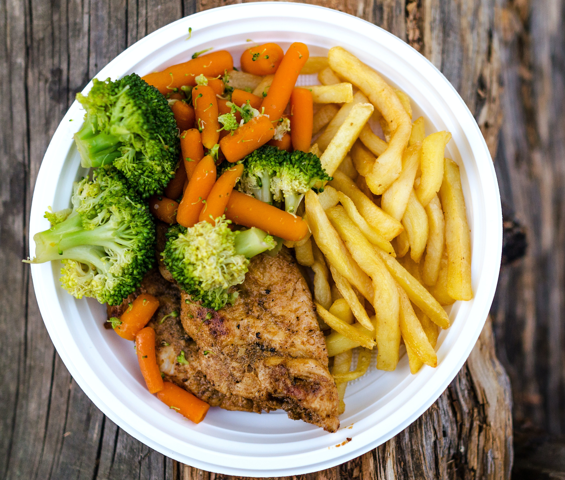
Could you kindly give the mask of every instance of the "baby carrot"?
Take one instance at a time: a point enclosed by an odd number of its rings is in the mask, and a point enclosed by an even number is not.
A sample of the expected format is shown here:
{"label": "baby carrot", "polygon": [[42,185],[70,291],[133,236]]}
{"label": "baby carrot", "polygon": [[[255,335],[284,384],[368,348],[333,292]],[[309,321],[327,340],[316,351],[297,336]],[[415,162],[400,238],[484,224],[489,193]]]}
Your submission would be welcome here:
{"label": "baby carrot", "polygon": [[284,54],[282,49],[278,44],[272,43],[267,43],[262,45],[249,48],[241,55],[241,66],[244,71],[256,75],[262,76],[275,73],[283,58]]}
{"label": "baby carrot", "polygon": [[192,90],[192,100],[195,111],[197,128],[201,131],[202,143],[207,149],[211,149],[214,145],[218,143],[219,137],[218,106],[216,94],[210,86],[199,85]]}
{"label": "baby carrot", "polygon": [[185,99],[185,95],[178,92],[176,92],[174,93],[167,94],[167,99],[170,100],[181,100]]}
{"label": "baby carrot", "polygon": [[151,319],[156,310],[159,308],[159,300],[155,297],[149,294],[140,294],[130,305],[120,318],[120,323],[116,322],[114,329],[118,335],[127,340],[133,341],[135,337],[145,326]]}
{"label": "baby carrot", "polygon": [[234,223],[248,227],[257,227],[267,232],[272,235],[291,241],[298,241],[305,237],[308,232],[308,225],[303,221],[301,217],[295,216],[243,193],[234,190],[231,194],[226,210],[226,217],[234,222]]}
{"label": "baby carrot", "polygon": [[292,144],[295,151],[298,150],[305,152],[309,151],[312,138],[313,124],[313,103],[312,94],[310,90],[303,88],[294,88],[290,99],[291,111],[290,109],[291,132]]}
{"label": "baby carrot", "polygon": [[[231,108],[230,101],[225,99],[219,98],[217,99],[218,103],[218,110],[220,115],[231,113]],[[238,124],[241,120],[241,116],[240,113],[236,111],[234,115]],[[220,136],[222,136],[222,132],[226,132],[223,129],[220,133]]]}
{"label": "baby carrot", "polygon": [[193,128],[182,133],[180,137],[180,141],[183,159],[188,180],[190,180],[197,165],[204,156],[204,150],[202,144],[201,135],[198,129]]}
{"label": "baby carrot", "polygon": [[194,127],[195,113],[193,107],[187,103],[177,100],[171,107],[178,127],[180,131],[183,131]]}
{"label": "baby carrot", "polygon": [[177,212],[177,222],[181,225],[188,228],[198,223],[199,214],[216,180],[216,166],[214,160],[211,156],[206,156],[198,163],[190,180]]}
{"label": "baby carrot", "polygon": [[158,219],[163,222],[170,224],[176,223],[176,217],[179,206],[177,202],[169,198],[161,196],[152,196],[149,200],[149,207],[152,214]]}
{"label": "baby carrot", "polygon": [[259,116],[254,118],[247,123],[235,130],[233,135],[225,136],[220,142],[220,147],[227,160],[232,163],[240,160],[253,151],[265,144],[274,137],[275,130],[269,118],[265,116]]}
{"label": "baby carrot", "polygon": [[155,343],[156,336],[153,328],[149,327],[145,327],[137,334],[135,339],[137,356],[141,372],[148,388],[149,392],[153,394],[162,390],[164,384],[156,358]]}
{"label": "baby carrot", "polygon": [[187,391],[170,382],[164,382],[163,389],[156,394],[157,398],[168,406],[195,423],[200,423],[206,415],[210,406]]}
{"label": "baby carrot", "polygon": [[243,164],[238,164],[226,170],[218,179],[212,188],[207,198],[206,204],[201,211],[199,217],[199,221],[206,221],[215,226],[215,219],[221,216],[225,213],[226,207],[234,187],[243,172],[244,167]]}
{"label": "baby carrot", "polygon": [[260,110],[262,102],[262,98],[258,96],[240,89],[235,89],[232,93],[232,102],[237,106],[241,107],[249,100],[251,107]]}
{"label": "baby carrot", "polygon": [[172,199],[178,199],[182,193],[184,182],[186,178],[186,171],[184,161],[180,161],[177,169],[173,178],[166,187],[164,191],[165,196]]}
{"label": "baby carrot", "polygon": [[219,78],[209,78],[207,77],[208,82],[208,86],[212,88],[212,89],[216,95],[222,95],[224,94],[225,86],[224,82]]}
{"label": "baby carrot", "polygon": [[276,73],[270,88],[261,105],[265,108],[264,114],[269,116],[272,122],[278,121],[287,105],[289,101],[297,79],[303,66],[306,62],[309,56],[309,52],[306,45],[299,42],[295,42],[288,49]]}
{"label": "baby carrot", "polygon": [[177,89],[185,85],[192,86],[196,85],[195,77],[201,74],[210,77],[217,77],[224,74],[225,70],[229,71],[233,69],[233,59],[230,53],[226,51],[220,51],[200,56],[187,62],[174,65],[156,73],[151,73],[142,77],[147,83],[156,87],[162,94],[166,94],[172,90]]}
{"label": "baby carrot", "polygon": [[281,140],[277,140],[273,139],[268,142],[268,145],[274,146],[282,150],[287,150],[285,151],[291,152],[292,150],[292,145],[291,136],[289,133],[285,133]]}

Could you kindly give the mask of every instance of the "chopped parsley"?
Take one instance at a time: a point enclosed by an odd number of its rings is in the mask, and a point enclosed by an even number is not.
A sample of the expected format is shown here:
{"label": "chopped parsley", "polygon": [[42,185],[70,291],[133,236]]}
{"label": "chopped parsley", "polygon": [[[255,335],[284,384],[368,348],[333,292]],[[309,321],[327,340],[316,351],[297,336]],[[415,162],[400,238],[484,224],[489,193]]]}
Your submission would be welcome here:
{"label": "chopped parsley", "polygon": [[170,317],[175,318],[177,318],[179,315],[180,314],[176,311],[172,311],[172,312],[162,317],[159,323],[160,324],[162,324],[166,319]]}
{"label": "chopped parsley", "polygon": [[202,50],[203,51],[196,52],[192,55],[192,59],[196,59],[197,58],[201,55],[206,53],[214,49],[212,48],[214,47],[210,47],[210,48]]}
{"label": "chopped parsley", "polygon": [[184,351],[181,351],[181,354],[177,356],[176,360],[178,361],[176,362],[182,365],[188,365],[189,363],[185,357],[185,355]]}
{"label": "chopped parsley", "polygon": [[107,320],[108,323],[111,323],[113,329],[116,329],[118,326],[122,324],[122,323],[120,319],[116,317],[113,317]]}

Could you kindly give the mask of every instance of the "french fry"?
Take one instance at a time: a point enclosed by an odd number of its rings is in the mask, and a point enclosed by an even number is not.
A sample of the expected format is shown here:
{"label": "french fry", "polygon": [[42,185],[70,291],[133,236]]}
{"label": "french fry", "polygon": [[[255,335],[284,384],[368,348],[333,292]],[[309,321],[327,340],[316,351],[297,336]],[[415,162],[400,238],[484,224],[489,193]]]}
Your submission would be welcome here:
{"label": "french fry", "polygon": [[274,75],[266,75],[255,88],[252,93],[262,98],[268,91],[274,79]]}
{"label": "french fry", "polygon": [[466,207],[461,184],[459,168],[455,162],[446,158],[445,161],[444,176],[440,191],[440,196],[445,216],[445,228],[446,248],[448,256],[448,267],[447,274],[448,278],[447,289],[450,296],[457,300],[469,300],[473,298],[473,294],[471,282],[471,248],[470,233],[466,213]]}
{"label": "french fry", "polygon": [[426,247],[426,252],[423,264],[422,275],[422,280],[425,285],[432,286],[437,282],[441,260],[443,252],[445,240],[445,220],[441,204],[437,195],[435,195],[425,208],[428,219],[429,229],[428,239]]}
{"label": "french fry", "polygon": [[356,170],[357,170],[360,175],[365,176],[371,173],[375,162],[376,158],[359,140],[356,141],[351,150],[351,157]]}
{"label": "french fry", "polygon": [[370,103],[363,103],[361,104],[355,104],[352,108],[344,123],[339,128],[320,158],[322,166],[329,175],[333,175],[351,148],[353,144],[358,137],[361,130],[368,120],[375,109]]}
{"label": "french fry", "polygon": [[374,245],[378,246],[391,255],[395,257],[395,253],[392,244],[370,226],[359,212],[353,201],[346,195],[342,192],[338,192],[338,197],[340,202],[349,216],[359,228],[365,237]]}
{"label": "french fry", "polygon": [[312,243],[312,247],[314,259],[314,263],[311,267],[314,273],[313,286],[314,284],[314,295],[315,301],[321,304],[325,308],[329,309],[332,304],[330,282],[329,284],[330,275],[323,255],[315,243]]}
{"label": "french fry", "polygon": [[449,317],[437,300],[395,259],[376,246],[375,250],[383,261],[391,274],[399,285],[403,288],[413,303],[417,306],[435,323],[443,329],[449,328]]}
{"label": "french fry", "polygon": [[418,264],[426,247],[429,231],[428,218],[425,210],[420,203],[413,190],[410,195],[406,210],[402,220],[403,225],[407,234],[410,245],[410,254],[412,259]]}
{"label": "french fry", "polygon": [[420,265],[413,260],[410,256],[405,256],[399,262],[418,282],[422,284],[420,272]]}
{"label": "french fry", "polygon": [[359,343],[363,347],[370,349],[374,348],[375,342],[373,339],[361,333],[352,325],[350,325],[332,314],[317,302],[316,307],[318,315],[335,331],[352,340]]}
{"label": "french fry", "polygon": [[395,88],[395,92],[408,116],[412,119],[412,115],[411,100],[409,96],[404,92],[402,90],[396,89]]}
{"label": "french fry", "polygon": [[334,302],[339,299],[343,299],[343,297],[339,291],[334,282],[331,286],[332,302]]}
{"label": "french fry", "polygon": [[309,153],[311,153],[319,157],[320,157],[321,153],[317,143],[314,143],[311,147],[309,151]]}
{"label": "french fry", "polygon": [[375,134],[373,132],[368,124],[362,129],[359,138],[364,145],[368,149],[377,157],[381,155],[385,152],[388,147],[387,143]]}
{"label": "french fry", "polygon": [[[435,349],[437,342],[439,332],[438,331],[438,326],[434,323],[416,307],[415,310],[417,316],[420,321],[421,325],[425,332],[430,345]],[[423,363],[417,355],[410,348],[406,343],[406,348],[408,356],[411,374],[415,374],[423,367]]]}
{"label": "french fry", "polygon": [[350,103],[353,99],[353,87],[351,83],[344,83],[346,82],[332,85],[301,86],[300,88],[311,90],[313,101],[314,103],[319,104]]}
{"label": "french fry", "polygon": [[327,212],[328,217],[340,235],[355,260],[373,281],[375,292],[375,298],[373,304],[377,316],[376,335],[378,348],[377,365],[378,369],[391,371],[395,369],[399,358],[400,333],[399,320],[399,299],[397,286],[390,273],[375,251],[375,249],[362,234],[358,228],[348,216],[343,207],[332,207]]}
{"label": "french fry", "polygon": [[448,257],[447,252],[445,248],[440,262],[440,266],[437,280],[434,286],[428,288],[433,297],[440,303],[440,305],[446,306],[451,305],[455,302],[455,299],[450,296],[448,289]]}
{"label": "french fry", "polygon": [[344,321],[349,324],[353,324],[355,319],[352,310],[347,302],[343,297],[334,301],[333,302],[329,310],[329,312]]}
{"label": "french fry", "polygon": [[354,180],[358,177],[358,173],[355,167],[351,158],[351,156],[347,155],[342,162],[338,168],[338,170],[342,172],[350,178]]}
{"label": "french fry", "polygon": [[358,353],[358,357],[356,369],[352,371],[344,373],[333,373],[333,376],[336,383],[349,382],[358,378],[364,375],[367,371],[370,365],[372,353],[370,350],[363,348],[359,348]]}
{"label": "french fry", "polygon": [[318,79],[322,85],[332,85],[336,84],[341,83],[341,81],[338,76],[334,73],[332,69],[328,67],[326,68],[325,68],[318,73]]}
{"label": "french fry", "polygon": [[326,186],[323,192],[318,193],[318,199],[324,210],[326,210],[338,204],[340,200],[339,197],[339,192],[331,186]]}
{"label": "french fry", "polygon": [[314,57],[309,57],[305,64],[300,72],[300,75],[309,75],[318,73],[324,69],[329,67],[329,62],[327,57],[317,56],[312,56]]}
{"label": "french fry", "polygon": [[[351,349],[360,346],[360,343],[336,331],[333,331],[325,338],[328,356],[332,357]],[[357,322],[350,326],[357,331],[359,335],[366,337],[367,341],[374,341],[375,332],[370,332]],[[377,320],[372,320],[373,326],[375,326]]]}
{"label": "french fry", "polygon": [[392,134],[388,147],[378,158],[373,171],[367,178],[367,182],[373,193],[380,195],[398,178],[402,169],[402,154],[408,143],[412,127],[411,121],[396,93],[382,78],[379,74],[360,61],[354,56],[341,47],[333,47],[328,54],[330,67],[339,75],[357,86],[369,99],[386,121]]}
{"label": "french fry", "polygon": [[[346,374],[350,371],[352,360],[352,350],[348,350],[335,356],[334,360],[334,364],[332,368],[332,375],[339,375]],[[347,382],[336,382],[337,389],[339,402],[338,413],[342,414],[345,410],[344,396],[346,391]]]}
{"label": "french fry", "polygon": [[395,250],[396,255],[399,259],[403,257],[409,252],[410,245],[406,231],[403,230],[394,240]]}
{"label": "french fry", "polygon": [[421,204],[425,207],[433,197],[440,189],[444,176],[444,152],[447,144],[451,138],[451,133],[442,131],[431,134],[425,138],[422,144],[422,149],[420,165],[421,175],[420,184],[416,190],[416,194]]}
{"label": "french fry", "polygon": [[403,171],[399,177],[383,194],[381,200],[381,207],[384,211],[397,220],[401,220],[404,215],[414,185],[414,181],[417,173],[420,161],[421,144],[417,144],[407,148],[403,155]]}
{"label": "french fry", "polygon": [[338,112],[329,123],[323,133],[318,138],[316,141],[323,152],[326,149],[340,128],[344,123],[348,117],[353,107],[357,104],[364,103],[368,103],[368,99],[362,92],[357,92],[353,97],[352,101],[343,105]]}
{"label": "french fry", "polygon": [[299,264],[305,266],[311,267],[315,261],[313,253],[312,244],[311,238],[308,238],[307,242],[299,246],[299,245],[295,244],[294,247],[296,259]]}
{"label": "french fry", "polygon": [[231,87],[235,89],[245,90],[250,89],[254,90],[262,81],[263,77],[255,75],[241,71],[236,70],[232,70],[228,72],[228,79],[226,83],[225,83],[227,87]]}
{"label": "french fry", "polygon": [[370,226],[383,236],[388,242],[399,234],[403,229],[400,222],[387,214],[372,202],[357,186],[351,179],[339,171],[336,171],[333,175],[333,180],[328,184],[350,197],[361,214]]}
{"label": "french fry", "polygon": [[373,287],[370,279],[361,269],[353,259],[334,228],[327,217],[316,193],[311,190],[305,194],[306,219],[317,245],[326,257],[329,263],[335,267],[351,284],[357,288],[366,299],[372,301],[374,297]]}
{"label": "french fry", "polygon": [[376,204],[376,200],[375,196],[371,191],[368,186],[364,177],[360,175],[359,174],[355,180],[355,183],[357,186],[366,197],[372,202]]}
{"label": "french fry", "polygon": [[336,105],[332,104],[327,104],[321,108],[314,114],[313,121],[313,135],[315,135],[330,122],[336,115],[339,111],[339,109]]}
{"label": "french fry", "polygon": [[437,367],[437,356],[433,346],[431,345],[421,324],[413,309],[410,301],[407,295],[402,288],[398,287],[400,299],[400,330],[405,343],[420,359],[424,363],[434,368]]}
{"label": "french fry", "polygon": [[374,328],[364,307],[361,303],[347,279],[344,277],[330,264],[330,270],[336,286],[342,296],[344,301],[347,303],[353,315],[361,325],[363,325],[369,331],[374,331]]}
{"label": "french fry", "polygon": [[412,129],[409,142],[409,146],[419,143],[423,142],[425,138],[425,122],[423,117],[420,117],[414,121],[412,125]]}

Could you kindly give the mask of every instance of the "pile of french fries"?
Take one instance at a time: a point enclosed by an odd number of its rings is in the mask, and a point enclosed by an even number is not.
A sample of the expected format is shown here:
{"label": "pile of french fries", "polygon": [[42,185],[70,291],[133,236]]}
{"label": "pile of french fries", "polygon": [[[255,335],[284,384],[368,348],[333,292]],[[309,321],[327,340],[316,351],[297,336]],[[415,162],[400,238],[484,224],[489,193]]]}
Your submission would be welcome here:
{"label": "pile of french fries", "polygon": [[[388,85],[379,74],[341,47],[333,47],[326,57],[310,57],[301,74],[317,74],[321,86],[310,86],[317,109],[314,116],[314,143],[311,152],[319,156],[324,168],[333,179],[320,193],[308,192],[305,197],[303,216],[309,225],[311,235],[293,245],[298,263],[312,269],[314,295],[321,328],[325,331],[328,355],[333,358],[332,372],[340,395],[340,414],[346,408],[343,400],[348,382],[363,376],[370,366],[372,350],[377,349],[377,369],[392,371],[398,365],[400,344],[405,344],[411,372],[416,374],[424,364],[437,367],[436,344],[440,328],[447,329],[450,325],[444,306],[472,299],[470,235],[458,165],[443,155],[452,134],[442,131],[426,135],[423,117],[412,121],[410,97]],[[256,95],[263,95],[272,81],[272,76],[252,78],[244,72],[232,72],[229,84],[237,88],[253,88]],[[373,118],[381,127],[384,139],[375,134],[368,123]],[[351,371],[354,350],[357,350],[357,366]]]}

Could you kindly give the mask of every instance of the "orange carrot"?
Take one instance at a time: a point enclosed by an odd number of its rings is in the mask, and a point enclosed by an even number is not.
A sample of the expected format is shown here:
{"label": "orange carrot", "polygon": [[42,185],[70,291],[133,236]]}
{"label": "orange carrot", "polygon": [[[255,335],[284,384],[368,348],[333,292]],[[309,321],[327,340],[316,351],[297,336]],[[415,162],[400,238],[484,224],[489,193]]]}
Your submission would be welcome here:
{"label": "orange carrot", "polygon": [[195,77],[201,74],[210,77],[217,77],[224,74],[227,69],[229,71],[233,69],[233,59],[230,53],[226,51],[220,51],[200,56],[187,62],[174,65],[156,73],[151,73],[142,77],[147,83],[156,87],[162,94],[166,94],[172,90],[177,89],[185,85],[192,86],[196,85]]}
{"label": "orange carrot", "polygon": [[164,191],[165,196],[172,199],[178,199],[182,193],[184,182],[187,177],[184,161],[180,161],[174,176],[167,186]]}
{"label": "orange carrot", "polygon": [[199,85],[192,90],[192,100],[195,111],[197,126],[201,133],[202,139],[202,143],[207,149],[211,149],[214,145],[218,143],[219,138],[218,105],[216,95],[211,87],[207,86]]}
{"label": "orange carrot", "polygon": [[268,145],[274,146],[282,150],[287,150],[285,151],[291,152],[292,150],[292,145],[291,136],[289,133],[285,133],[281,140],[277,140],[273,139],[268,142]]}
{"label": "orange carrot", "polygon": [[[218,110],[220,115],[231,113],[231,108],[230,101],[224,99],[218,98]],[[240,113],[236,111],[234,115],[238,124],[241,120],[241,116]],[[223,130],[220,132],[220,136],[222,136],[222,132],[226,132],[227,131]]]}
{"label": "orange carrot", "polygon": [[201,135],[198,129],[194,128],[183,132],[180,137],[180,141],[183,159],[184,159],[185,168],[188,180],[190,180],[197,165],[204,156],[204,150],[202,144]]}
{"label": "orange carrot", "polygon": [[309,151],[312,138],[313,124],[313,103],[312,94],[310,90],[302,88],[294,88],[290,101],[291,107],[290,114],[292,144],[295,151],[298,150],[305,152]]}
{"label": "orange carrot", "polygon": [[151,319],[153,315],[159,307],[159,300],[155,297],[149,294],[141,294],[134,300],[120,318],[119,323],[114,321],[112,323],[117,334],[127,340],[133,341],[135,337],[145,326]]}
{"label": "orange carrot", "polygon": [[199,214],[216,180],[216,166],[214,160],[211,156],[205,156],[197,165],[191,178],[177,212],[177,222],[181,225],[188,228],[198,223]]}
{"label": "orange carrot", "polygon": [[250,48],[241,55],[241,63],[242,69],[246,72],[261,76],[272,74],[274,74],[282,61],[284,54],[282,48],[278,45],[274,43],[268,43]]}
{"label": "orange carrot", "polygon": [[187,391],[170,382],[164,382],[163,389],[156,394],[157,398],[168,406],[195,423],[200,423],[206,415],[209,409],[209,405],[196,397]]}
{"label": "orange carrot", "polygon": [[224,82],[219,78],[213,78],[207,77],[208,82],[208,86],[212,88],[212,89],[216,95],[222,95],[224,94],[225,86]]}
{"label": "orange carrot", "polygon": [[[149,200],[149,207],[152,214],[158,219],[163,222],[170,224],[176,223],[176,217],[179,205],[176,201],[166,197],[154,195]],[[182,190],[182,184],[181,187]]]}
{"label": "orange carrot", "polygon": [[178,127],[180,131],[183,131],[194,127],[195,117],[195,113],[193,107],[187,103],[183,101],[177,100],[172,106],[172,110]]}
{"label": "orange carrot", "polygon": [[309,52],[307,46],[300,42],[296,42],[291,45],[287,51],[276,73],[270,88],[261,105],[265,108],[264,114],[269,116],[272,122],[278,121],[286,107],[290,99],[294,86],[302,68],[306,62],[309,56]]}
{"label": "orange carrot", "polygon": [[162,390],[164,384],[156,358],[155,343],[156,336],[153,328],[149,327],[145,327],[137,334],[135,339],[136,345],[136,351],[140,369],[150,393],[154,394]]}
{"label": "orange carrot", "polygon": [[231,194],[226,210],[226,217],[237,224],[249,227],[257,227],[267,232],[272,235],[291,241],[298,241],[305,237],[308,232],[308,225],[303,221],[301,217],[295,216],[243,193],[234,190]]}
{"label": "orange carrot", "polygon": [[239,107],[242,107],[249,100],[251,107],[260,110],[262,102],[262,98],[258,96],[240,89],[234,89],[232,93],[232,102]]}
{"label": "orange carrot", "polygon": [[243,172],[244,167],[243,164],[238,164],[226,170],[218,179],[212,188],[206,202],[206,204],[201,211],[199,217],[199,221],[206,221],[215,226],[215,219],[221,216],[225,213],[226,207],[230,196],[236,183]]}
{"label": "orange carrot", "polygon": [[177,92],[173,93],[167,94],[167,99],[172,100],[181,100],[185,99],[185,95],[182,93]]}
{"label": "orange carrot", "polygon": [[220,147],[227,160],[232,163],[240,160],[253,151],[265,144],[274,137],[275,130],[269,118],[265,116],[259,116],[254,118],[244,125],[235,130],[234,134],[221,138]]}

